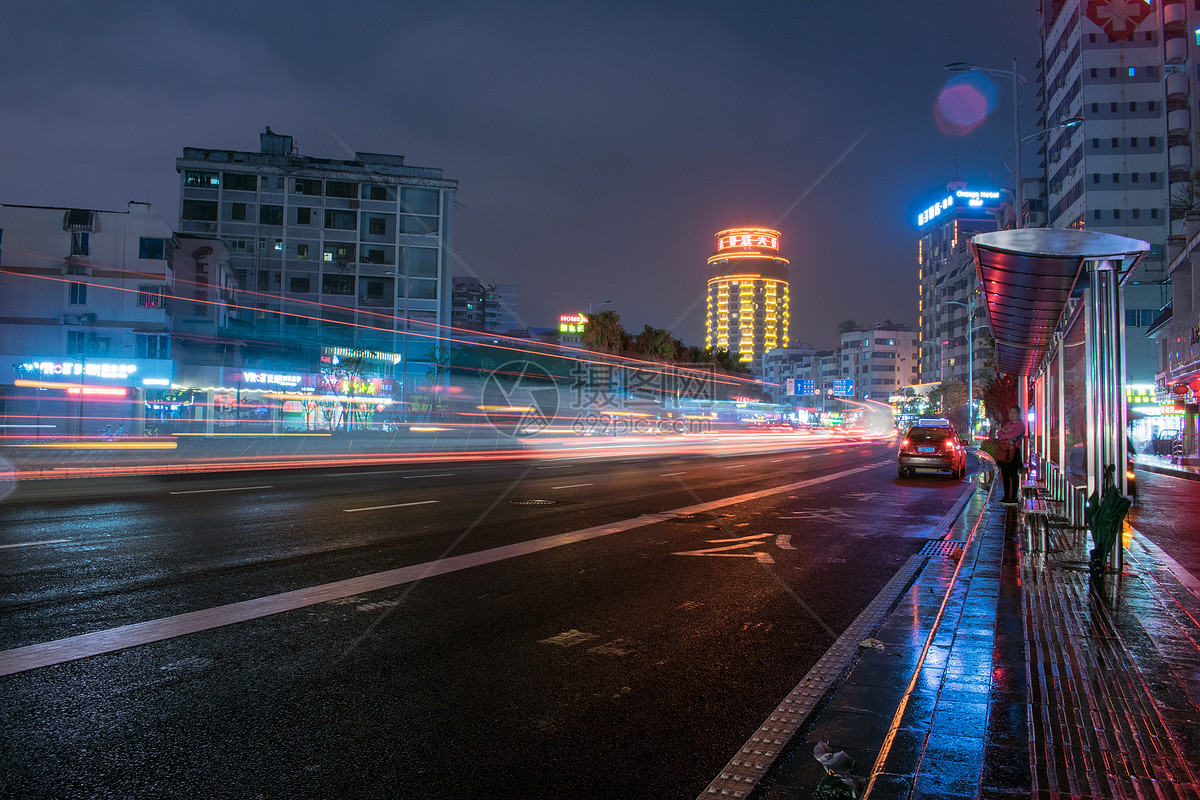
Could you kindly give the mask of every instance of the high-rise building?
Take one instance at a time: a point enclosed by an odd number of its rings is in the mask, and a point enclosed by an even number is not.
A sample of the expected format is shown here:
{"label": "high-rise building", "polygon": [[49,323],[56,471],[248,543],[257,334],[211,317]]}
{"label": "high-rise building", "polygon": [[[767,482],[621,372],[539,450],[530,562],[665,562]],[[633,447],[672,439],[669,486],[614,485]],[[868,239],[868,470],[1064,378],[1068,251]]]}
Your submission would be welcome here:
{"label": "high-rise building", "polygon": [[919,286],[917,339],[919,343],[918,372],[913,382],[928,383],[955,380],[968,384],[968,375],[973,370],[977,381],[982,378],[988,348],[987,338],[979,328],[986,327],[986,315],[976,292],[978,279],[968,242],[973,235],[997,230],[997,216],[1004,208],[1001,191],[994,188],[971,188],[957,176],[938,200],[918,215],[918,282]]}
{"label": "high-rise building", "polygon": [[260,151],[250,152],[186,147],[176,163],[181,189],[180,232],[217,236],[229,248],[231,265],[239,279],[238,305],[254,310],[248,337],[314,342],[326,347],[368,348],[379,352],[408,353],[403,362],[420,361],[436,342],[441,327],[451,322],[451,239],[456,181],[446,178],[440,169],[406,165],[403,156],[360,152],[344,160],[303,156],[295,152],[292,138],[266,129],[260,136]]}
{"label": "high-rise building", "polygon": [[842,332],[839,350],[841,378],[853,381],[853,398],[884,401],[904,388],[917,383],[917,361],[918,345],[916,334],[909,325],[886,321],[867,328]]}
{"label": "high-rise building", "polygon": [[780,254],[780,232],[771,229],[755,227],[726,229],[717,233],[718,249],[708,260],[709,274],[707,287],[706,346],[715,350],[726,350],[761,375],[764,352],[788,346],[789,307],[788,260]]}
{"label": "high-rise building", "polygon": [[[1127,383],[1150,383],[1158,366],[1154,345],[1144,334],[1168,300],[1166,249],[1168,236],[1172,234],[1171,197],[1192,187],[1193,156],[1191,110],[1194,106],[1190,63],[1195,63],[1192,40],[1200,13],[1181,0],[1153,3],[1118,0],[1048,0],[1041,4],[1042,89],[1039,108],[1044,144],[1048,225],[1060,228],[1084,228],[1148,241],[1152,249],[1125,287]],[[1081,125],[1057,127],[1076,115],[1086,118]]]}

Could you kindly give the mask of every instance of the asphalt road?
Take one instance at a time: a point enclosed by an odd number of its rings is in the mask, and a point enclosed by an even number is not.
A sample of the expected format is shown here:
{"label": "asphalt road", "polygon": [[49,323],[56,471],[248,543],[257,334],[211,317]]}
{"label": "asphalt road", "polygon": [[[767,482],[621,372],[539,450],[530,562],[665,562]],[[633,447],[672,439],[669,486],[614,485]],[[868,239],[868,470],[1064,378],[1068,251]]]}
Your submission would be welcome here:
{"label": "asphalt road", "polygon": [[19,486],[0,508],[0,660],[32,650],[60,661],[0,676],[0,797],[402,798],[411,797],[695,797],[927,536],[969,486],[945,477],[897,480],[892,447],[862,444],[740,455],[503,464],[462,462],[428,467],[283,472],[93,481],[48,481]]}
{"label": "asphalt road", "polygon": [[1138,502],[1130,510],[1127,518],[1129,523],[1161,548],[1194,576],[1200,576],[1200,538],[1197,534],[1200,529],[1200,482],[1140,469],[1136,471],[1138,486]]}

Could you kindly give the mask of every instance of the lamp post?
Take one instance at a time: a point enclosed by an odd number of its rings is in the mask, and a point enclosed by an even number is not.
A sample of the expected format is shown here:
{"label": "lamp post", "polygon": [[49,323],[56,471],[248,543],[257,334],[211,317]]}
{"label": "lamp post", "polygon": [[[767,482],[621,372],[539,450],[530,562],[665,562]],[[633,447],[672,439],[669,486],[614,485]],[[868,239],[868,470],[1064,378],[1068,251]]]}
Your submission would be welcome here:
{"label": "lamp post", "polygon": [[1019,114],[1019,106],[1022,99],[1018,90],[1018,84],[1027,80],[1017,72],[1017,60],[1013,57],[1010,71],[982,67],[968,62],[955,62],[945,65],[944,69],[956,73],[974,71],[997,77],[1001,76],[1010,78],[1012,82],[1014,144],[1016,163],[1014,198],[1015,203],[1014,228],[1022,228],[1023,203],[1021,145]]}

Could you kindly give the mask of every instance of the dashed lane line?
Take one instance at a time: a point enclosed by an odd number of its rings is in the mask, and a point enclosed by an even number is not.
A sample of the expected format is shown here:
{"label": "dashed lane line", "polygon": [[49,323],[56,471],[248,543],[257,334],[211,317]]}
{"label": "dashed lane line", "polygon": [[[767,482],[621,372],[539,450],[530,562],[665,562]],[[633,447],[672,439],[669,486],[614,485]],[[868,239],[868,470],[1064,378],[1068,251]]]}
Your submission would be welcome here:
{"label": "dashed lane line", "polygon": [[269,486],[229,487],[231,488],[206,489],[198,490],[172,491],[169,493],[172,495],[181,495],[205,493],[230,492],[239,491],[248,491],[262,489],[270,489],[275,487]]}
{"label": "dashed lane line", "polygon": [[0,545],[0,549],[5,549],[27,547],[63,543],[70,541],[67,539],[59,539],[57,540],[47,540]]}
{"label": "dashed lane line", "polygon": [[890,459],[784,485],[686,506],[654,516],[641,516],[532,540],[267,596],[47,642],[0,651],[0,676],[46,667],[261,618],[377,590],[387,589],[432,577],[548,550],[662,522],[666,515],[691,515],[752,501],[834,481],[895,463]]}
{"label": "dashed lane line", "polygon": [[558,486],[554,486],[550,488],[557,490],[576,488],[591,486],[596,485],[593,483],[581,483],[577,484]]}
{"label": "dashed lane line", "polygon": [[342,510],[347,513],[351,513],[376,510],[432,504],[438,503],[441,501],[433,500],[426,500],[424,501],[418,501],[402,503],[358,508],[346,509]]}

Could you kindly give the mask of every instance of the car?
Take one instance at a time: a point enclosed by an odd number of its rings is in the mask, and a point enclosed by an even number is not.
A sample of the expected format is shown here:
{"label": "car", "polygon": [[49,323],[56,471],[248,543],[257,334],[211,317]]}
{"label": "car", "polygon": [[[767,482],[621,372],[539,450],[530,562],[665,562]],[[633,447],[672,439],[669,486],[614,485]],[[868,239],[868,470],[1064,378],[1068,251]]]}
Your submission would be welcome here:
{"label": "car", "polygon": [[897,459],[899,478],[909,477],[919,471],[949,472],[956,478],[964,478],[966,473],[966,449],[952,427],[916,425],[910,428],[905,434],[899,445]]}

